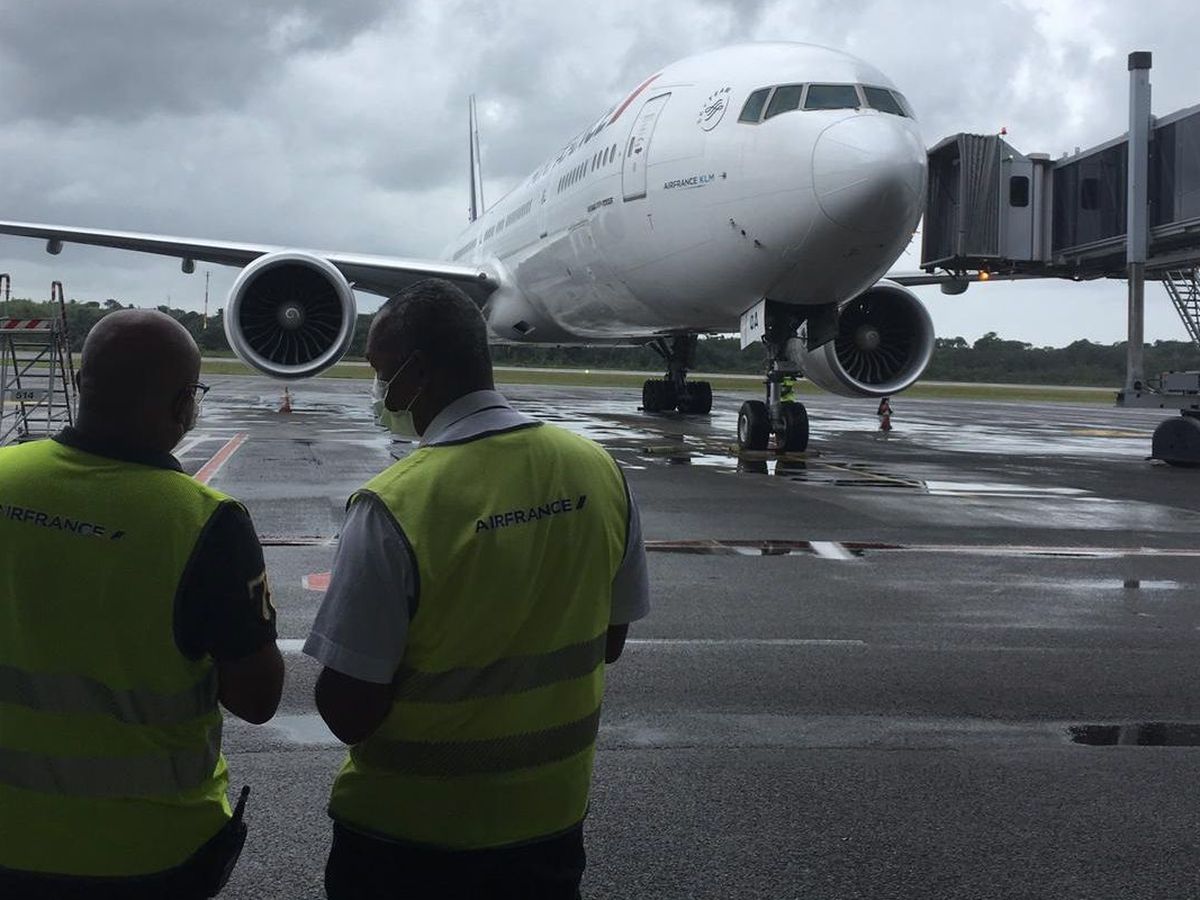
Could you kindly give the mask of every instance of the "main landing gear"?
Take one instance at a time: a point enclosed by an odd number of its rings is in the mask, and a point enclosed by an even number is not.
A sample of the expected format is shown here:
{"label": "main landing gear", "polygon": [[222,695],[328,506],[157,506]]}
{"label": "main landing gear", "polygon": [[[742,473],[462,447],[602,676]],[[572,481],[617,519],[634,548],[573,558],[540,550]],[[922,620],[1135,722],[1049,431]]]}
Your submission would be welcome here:
{"label": "main landing gear", "polygon": [[677,410],[681,413],[707,415],[712,411],[712,388],[709,382],[686,380],[687,371],[694,367],[698,337],[694,335],[680,335],[671,339],[669,345],[666,338],[657,339],[651,346],[668,364],[665,378],[648,380],[643,385],[643,410],[647,412],[660,412]]}
{"label": "main landing gear", "polygon": [[743,403],[738,416],[738,446],[743,451],[767,451],[771,433],[776,437],[775,447],[777,452],[798,452],[806,449],[809,441],[809,424],[806,406],[791,398],[792,384],[800,369],[789,358],[786,351],[788,341],[795,338],[802,319],[794,315],[768,313],[766,332],[762,339],[767,351],[768,369],[765,379],[766,401],[753,400]]}

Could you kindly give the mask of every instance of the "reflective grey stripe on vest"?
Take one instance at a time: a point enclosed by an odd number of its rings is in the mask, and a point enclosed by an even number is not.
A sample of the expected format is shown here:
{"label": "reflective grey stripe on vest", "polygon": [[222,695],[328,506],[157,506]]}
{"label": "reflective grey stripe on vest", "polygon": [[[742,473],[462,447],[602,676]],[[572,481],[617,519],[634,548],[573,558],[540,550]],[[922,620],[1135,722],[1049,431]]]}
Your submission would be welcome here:
{"label": "reflective grey stripe on vest", "polygon": [[395,680],[397,700],[419,703],[442,703],[518,693],[588,675],[605,660],[606,632],[593,639],[565,647],[545,654],[509,657],[480,668],[463,667],[439,672],[424,672],[402,665],[399,669]]}
{"label": "reflective grey stripe on vest", "polygon": [[220,756],[221,728],[219,722],[210,729],[205,748],[193,751],[178,751],[162,755],[126,757],[63,757],[0,747],[0,783],[40,793],[87,797],[163,796],[197,789],[212,778]]}
{"label": "reflective grey stripe on vest", "polygon": [[418,776],[464,776],[502,773],[560,761],[588,749],[594,744],[600,720],[600,708],[583,718],[538,732],[525,733],[487,740],[455,742],[392,741],[374,738],[352,749],[356,762],[385,769],[390,773]]}
{"label": "reflective grey stripe on vest", "polygon": [[204,715],[216,708],[218,683],[215,667],[196,685],[178,693],[165,694],[143,689],[117,690],[85,675],[35,673],[0,663],[0,701],[19,705],[41,712],[74,715],[105,715],[124,723],[136,725],[171,725],[186,722]]}

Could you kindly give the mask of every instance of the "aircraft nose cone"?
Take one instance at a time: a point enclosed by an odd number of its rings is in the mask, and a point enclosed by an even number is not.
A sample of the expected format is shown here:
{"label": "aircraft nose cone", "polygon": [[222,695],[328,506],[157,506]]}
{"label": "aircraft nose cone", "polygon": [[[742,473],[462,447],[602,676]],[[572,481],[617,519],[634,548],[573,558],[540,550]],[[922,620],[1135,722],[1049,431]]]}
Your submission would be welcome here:
{"label": "aircraft nose cone", "polygon": [[814,149],[813,164],[814,187],[819,204],[829,219],[847,229],[870,233],[910,230],[915,226],[924,206],[926,154],[919,138],[903,119],[887,115],[858,115],[833,124],[821,134]]}

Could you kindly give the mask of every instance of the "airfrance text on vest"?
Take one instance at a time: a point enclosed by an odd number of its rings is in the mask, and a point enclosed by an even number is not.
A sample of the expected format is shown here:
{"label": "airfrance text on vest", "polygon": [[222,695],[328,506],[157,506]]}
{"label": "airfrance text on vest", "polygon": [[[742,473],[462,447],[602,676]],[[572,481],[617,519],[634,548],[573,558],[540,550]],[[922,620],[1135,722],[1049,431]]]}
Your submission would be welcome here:
{"label": "airfrance text on vest", "polygon": [[[110,529],[105,526],[68,517],[13,505],[0,504],[0,518],[66,532],[85,537],[104,537],[110,534]],[[110,540],[116,540],[123,536],[124,532],[118,531],[111,534]]]}
{"label": "airfrance text on vest", "polygon": [[587,495],[581,495],[575,502],[568,498],[564,498],[545,503],[535,507],[521,508],[491,515],[485,519],[477,519],[475,532],[489,531],[519,525],[529,524],[551,517],[582,510],[587,502]]}

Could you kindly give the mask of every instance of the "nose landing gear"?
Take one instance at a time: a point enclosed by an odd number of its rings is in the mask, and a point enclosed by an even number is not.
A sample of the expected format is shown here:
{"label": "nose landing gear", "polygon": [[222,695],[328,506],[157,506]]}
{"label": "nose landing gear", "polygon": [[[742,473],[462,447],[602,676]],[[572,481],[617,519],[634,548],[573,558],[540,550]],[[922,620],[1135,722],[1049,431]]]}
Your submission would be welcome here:
{"label": "nose landing gear", "polygon": [[744,402],[739,412],[738,427],[738,449],[749,451],[764,451],[768,449],[770,434],[776,436],[775,449],[779,452],[800,452],[807,448],[810,434],[809,423],[806,407],[801,402],[778,399],[779,389],[779,379],[774,378],[780,373],[773,371],[767,375],[767,402],[755,400]]}
{"label": "nose landing gear", "polygon": [[658,339],[651,346],[668,364],[665,378],[648,380],[643,385],[643,410],[647,412],[661,412],[675,410],[685,414],[708,415],[712,410],[712,390],[710,382],[686,380],[687,373],[694,365],[698,335],[681,335],[672,338],[669,344],[665,338]]}
{"label": "nose landing gear", "polygon": [[742,451],[764,451],[768,449],[770,435],[775,434],[775,448],[777,452],[799,452],[806,449],[809,441],[809,424],[806,406],[794,400],[794,383],[799,370],[787,353],[787,343],[796,337],[802,317],[794,313],[778,312],[768,309],[766,330],[762,340],[767,352],[766,401],[748,401],[741,406],[738,422],[738,446]]}

